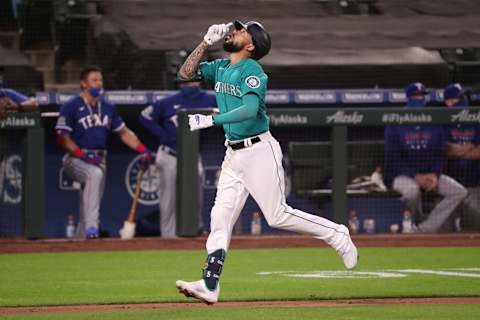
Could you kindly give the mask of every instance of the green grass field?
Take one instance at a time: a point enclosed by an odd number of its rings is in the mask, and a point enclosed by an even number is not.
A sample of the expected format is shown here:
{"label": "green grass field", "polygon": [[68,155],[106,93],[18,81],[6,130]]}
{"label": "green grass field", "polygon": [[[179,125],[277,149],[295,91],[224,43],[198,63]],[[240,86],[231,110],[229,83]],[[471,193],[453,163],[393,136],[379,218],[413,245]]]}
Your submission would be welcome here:
{"label": "green grass field", "polygon": [[[333,250],[325,249],[286,249],[230,250],[221,279],[222,301],[248,300],[290,300],[391,297],[476,296],[480,296],[480,248],[366,248],[360,250],[360,263],[355,273],[333,273],[337,278],[324,278],[326,271],[344,271],[341,261]],[[38,254],[0,254],[0,306],[25,306],[157,302],[190,301],[178,294],[174,284],[176,279],[198,280],[205,256],[203,251],[138,251],[134,252],[102,252]],[[346,315],[341,319],[361,319],[364,314],[379,314],[375,319],[429,319],[429,313],[437,319],[473,319],[472,314],[480,314],[479,306],[428,306],[420,305],[403,309],[398,306],[372,307],[368,306],[331,308],[305,308],[297,310],[292,308],[259,308],[256,319],[286,319],[300,312],[302,319],[338,319],[339,314]],[[131,311],[141,318],[159,319],[179,313],[178,319],[196,319],[197,314],[206,317],[205,310],[183,310]],[[14,319],[61,319],[61,314],[12,316]],[[101,313],[98,319],[128,319],[128,312]],[[222,309],[223,319],[227,311],[229,319],[244,319],[242,309]],[[87,314],[68,315],[68,319],[83,319]],[[381,272],[382,278],[361,272]],[[217,319],[213,313],[210,319]]]}

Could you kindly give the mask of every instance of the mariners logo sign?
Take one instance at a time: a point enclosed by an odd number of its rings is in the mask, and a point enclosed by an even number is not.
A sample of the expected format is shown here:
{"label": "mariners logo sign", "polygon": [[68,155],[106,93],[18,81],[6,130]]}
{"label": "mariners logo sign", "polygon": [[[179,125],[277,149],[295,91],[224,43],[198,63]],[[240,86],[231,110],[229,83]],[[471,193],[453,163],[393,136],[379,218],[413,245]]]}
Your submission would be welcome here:
{"label": "mariners logo sign", "polygon": [[246,78],[245,82],[248,87],[255,89],[259,87],[260,85],[260,79],[258,77],[254,76],[250,76]]}
{"label": "mariners logo sign", "polygon": [[[148,170],[144,173],[140,182],[140,193],[138,201],[144,205],[154,205],[158,204],[158,190],[160,181],[156,167],[153,165],[151,165]],[[126,187],[128,192],[132,198],[134,197],[137,184],[137,178],[141,167],[139,162],[142,155],[138,155],[131,161],[126,171],[125,178]]]}
{"label": "mariners logo sign", "polygon": [[21,170],[22,166],[22,158],[18,155],[12,155],[0,162],[0,202],[11,204],[20,204],[22,199],[22,174]]}

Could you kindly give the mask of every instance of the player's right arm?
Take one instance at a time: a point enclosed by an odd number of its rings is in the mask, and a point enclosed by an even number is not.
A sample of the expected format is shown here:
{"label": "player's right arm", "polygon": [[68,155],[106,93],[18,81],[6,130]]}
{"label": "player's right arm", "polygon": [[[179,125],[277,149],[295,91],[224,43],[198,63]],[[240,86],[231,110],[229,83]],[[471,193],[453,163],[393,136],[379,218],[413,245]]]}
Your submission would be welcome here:
{"label": "player's right arm", "polygon": [[147,106],[141,113],[138,119],[140,123],[145,129],[158,138],[164,137],[168,134],[165,129],[160,126],[159,123],[160,119],[164,120],[163,113],[163,107],[162,100],[157,102],[153,105]]}
{"label": "player's right arm", "polygon": [[77,158],[82,158],[83,154],[82,150],[78,147],[78,146],[71,138],[68,134],[63,134],[58,132],[58,129],[57,132],[57,141],[60,146],[65,150],[74,156],[79,157]]}
{"label": "player's right arm", "polygon": [[209,46],[208,42],[202,41],[188,57],[184,63],[181,67],[178,74],[181,79],[187,80],[193,78],[197,71],[201,60],[206,50]]}
{"label": "player's right arm", "polygon": [[60,108],[59,115],[55,129],[57,134],[57,142],[64,150],[68,152],[72,155],[78,158],[83,158],[85,155],[83,151],[73,140],[70,136],[71,132],[73,131],[74,123],[73,115],[71,111],[73,107],[67,102]]}
{"label": "player's right arm", "polygon": [[[178,75],[181,79],[188,80],[193,78],[199,68],[200,62],[207,48],[225,37],[233,23],[229,22],[231,23],[225,24],[217,24],[210,26],[203,40],[188,57],[180,69]],[[208,79],[208,75],[203,74],[205,70],[202,70],[202,75],[209,80],[213,79]]]}

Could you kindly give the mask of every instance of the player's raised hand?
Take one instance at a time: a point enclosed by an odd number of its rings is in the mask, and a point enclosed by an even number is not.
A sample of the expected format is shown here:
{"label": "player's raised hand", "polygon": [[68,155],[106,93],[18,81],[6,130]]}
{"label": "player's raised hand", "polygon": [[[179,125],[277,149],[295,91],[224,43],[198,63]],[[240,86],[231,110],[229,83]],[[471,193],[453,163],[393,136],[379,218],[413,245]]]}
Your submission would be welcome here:
{"label": "player's raised hand", "polygon": [[213,121],[213,117],[211,115],[207,115],[196,114],[192,115],[189,115],[189,123],[190,131],[193,131],[202,129],[210,127],[214,125]]}
{"label": "player's raised hand", "polygon": [[209,27],[208,31],[204,37],[204,41],[209,45],[211,45],[217,42],[225,37],[229,31],[230,27],[234,24],[230,22],[226,24],[215,24]]}

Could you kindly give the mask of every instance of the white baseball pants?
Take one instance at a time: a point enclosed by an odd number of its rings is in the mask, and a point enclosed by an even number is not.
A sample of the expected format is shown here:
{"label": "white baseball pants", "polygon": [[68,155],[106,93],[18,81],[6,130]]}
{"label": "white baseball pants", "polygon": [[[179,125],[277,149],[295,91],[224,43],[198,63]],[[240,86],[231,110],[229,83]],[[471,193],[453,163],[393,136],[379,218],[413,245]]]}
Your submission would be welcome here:
{"label": "white baseball pants", "polygon": [[[335,249],[343,245],[347,234],[337,231],[340,225],[321,217],[292,208],[286,202],[284,172],[282,165],[282,152],[279,143],[267,132],[259,135],[261,141],[245,148],[235,151],[228,147],[225,155],[217,188],[217,192],[214,206],[211,212],[211,231],[206,244],[206,249],[209,254],[219,249],[227,250],[231,239],[232,229],[242,209],[249,194],[255,199],[262,211],[268,223],[272,227],[310,235],[323,240]],[[251,144],[248,138],[246,144]]]}

